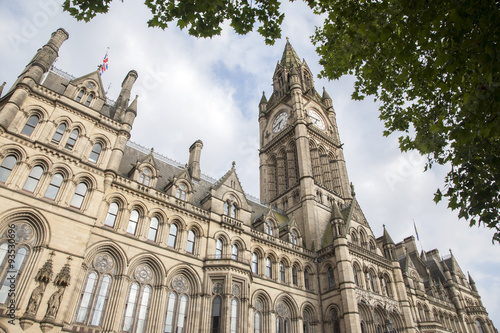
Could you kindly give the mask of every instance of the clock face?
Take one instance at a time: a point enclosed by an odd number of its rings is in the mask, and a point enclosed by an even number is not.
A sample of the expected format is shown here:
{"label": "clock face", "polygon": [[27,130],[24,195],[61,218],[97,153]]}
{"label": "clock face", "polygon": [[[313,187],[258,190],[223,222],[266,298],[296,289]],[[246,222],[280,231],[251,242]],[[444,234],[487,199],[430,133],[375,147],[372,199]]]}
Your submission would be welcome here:
{"label": "clock face", "polygon": [[325,124],[322,117],[315,111],[310,109],[308,113],[310,117],[313,124],[320,129],[323,130],[325,129]]}
{"label": "clock face", "polygon": [[276,133],[282,130],[285,126],[287,124],[288,116],[287,112],[282,112],[276,117],[273,123],[272,128],[273,132]]}

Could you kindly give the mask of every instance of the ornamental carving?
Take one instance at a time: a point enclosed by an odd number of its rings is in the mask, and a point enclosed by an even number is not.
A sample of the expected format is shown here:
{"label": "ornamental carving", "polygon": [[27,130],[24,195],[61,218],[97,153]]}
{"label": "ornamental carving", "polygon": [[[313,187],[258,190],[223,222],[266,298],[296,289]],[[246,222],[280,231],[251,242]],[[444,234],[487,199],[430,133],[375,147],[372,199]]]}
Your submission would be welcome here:
{"label": "ornamental carving", "polygon": [[223,287],[221,283],[215,283],[213,287],[213,293],[216,294],[221,294],[223,291]]}
{"label": "ornamental carving", "polygon": [[188,284],[186,280],[183,276],[176,276],[172,281],[172,288],[179,293],[186,293],[188,290]]}
{"label": "ornamental carving", "polygon": [[277,307],[277,314],[281,317],[288,317],[288,310],[285,304],[283,303],[279,303]]}
{"label": "ornamental carving", "polygon": [[262,311],[262,305],[261,301],[257,300],[256,300],[254,305],[256,310],[258,311]]}
{"label": "ornamental carving", "polygon": [[396,312],[400,313],[400,308],[399,303],[395,300],[385,296],[382,296],[372,292],[364,290],[358,288],[356,291],[356,298],[358,303],[362,302],[373,308],[375,308],[377,305],[385,309],[390,312]]}
{"label": "ornamental carving", "polygon": [[143,284],[151,282],[153,274],[152,270],[151,269],[148,265],[139,265],[135,271],[135,277],[139,282]]}
{"label": "ornamental carving", "polygon": [[232,292],[234,296],[239,297],[241,293],[240,287],[238,285],[234,284],[232,288]]}
{"label": "ornamental carving", "polygon": [[94,267],[98,272],[103,273],[108,273],[112,271],[114,267],[114,262],[112,258],[112,257],[107,254],[101,254],[103,255],[98,255],[94,260]]}
{"label": "ornamental carving", "polygon": [[[15,223],[14,226],[15,235],[14,240],[16,244],[29,243],[34,240],[35,233],[31,225],[30,225],[26,223]],[[8,233],[7,231],[3,234],[2,238],[10,238]]]}

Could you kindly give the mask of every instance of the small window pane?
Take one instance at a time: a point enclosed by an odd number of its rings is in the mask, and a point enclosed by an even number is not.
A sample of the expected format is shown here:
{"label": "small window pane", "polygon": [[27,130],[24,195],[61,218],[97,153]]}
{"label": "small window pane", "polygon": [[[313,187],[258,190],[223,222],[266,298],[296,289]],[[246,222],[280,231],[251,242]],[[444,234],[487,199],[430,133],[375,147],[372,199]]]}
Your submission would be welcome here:
{"label": "small window pane", "polygon": [[95,286],[97,278],[96,273],[92,272],[88,275],[86,284],[83,292],[81,297],[81,301],[76,317],[76,322],[83,323],[85,322],[90,307],[90,303]]}
{"label": "small window pane", "polygon": [[148,240],[155,241],[156,241],[157,234],[159,222],[159,220],[155,217],[154,216],[151,220],[150,226],[148,234]]}
{"label": "small window pane", "polygon": [[129,222],[127,229],[127,233],[129,233],[135,235],[136,230],[139,218],[139,213],[137,210],[133,210],[130,215]]}
{"label": "small window pane", "polygon": [[130,288],[128,300],[126,305],[123,326],[123,331],[130,332],[132,327],[137,299],[139,287],[137,283],[133,283]]}
{"label": "small window pane", "polygon": [[76,101],[79,102],[80,102],[82,97],[83,97],[84,91],[85,90],[80,90],[77,97],[76,96]]}
{"label": "small window pane", "polygon": [[298,286],[298,280],[297,269],[294,265],[292,268],[292,281],[294,286]]}
{"label": "small window pane", "polygon": [[106,226],[114,227],[115,222],[116,220],[119,208],[118,204],[114,202],[110,204],[106,218],[105,223]]}
{"label": "small window pane", "polygon": [[66,125],[63,123],[61,124],[60,124],[55,133],[51,141],[51,142],[55,144],[59,144],[63,136],[66,129]]}
{"label": "small window pane", "polygon": [[252,256],[252,273],[257,274],[258,274],[258,255],[255,253],[253,253]]}
{"label": "small window pane", "polygon": [[94,313],[90,324],[96,326],[100,325],[100,323],[104,310],[105,303],[107,299],[110,285],[110,278],[109,276],[105,276],[102,281],[97,298],[94,308]]}
{"label": "small window pane", "polygon": [[266,275],[268,278],[272,278],[272,263],[270,258],[268,257],[266,260]]}
{"label": "small window pane", "polygon": [[285,268],[283,262],[280,262],[279,266],[280,274],[280,280],[281,282],[285,282]]}
{"label": "small window pane", "polygon": [[12,155],[8,155],[4,160],[1,166],[0,167],[0,182],[4,182],[5,183],[17,162],[17,158]]}
{"label": "small window pane", "polygon": [[260,333],[261,331],[261,317],[260,312],[256,312],[254,316],[254,333]]}
{"label": "small window pane", "polygon": [[39,121],[39,117],[35,115],[32,115],[28,120],[26,124],[22,130],[21,133],[28,136],[31,136]]}
{"label": "small window pane", "polygon": [[66,143],[65,148],[69,150],[71,150],[73,149],[79,135],[79,133],[78,129],[74,129],[71,133]]}
{"label": "small window pane", "polygon": [[187,315],[186,313],[187,307],[187,302],[188,300],[186,295],[182,295],[180,299],[179,310],[179,311],[177,319],[177,332],[179,333],[183,333],[184,331],[185,323]]}
{"label": "small window pane", "polygon": [[231,208],[230,217],[235,218],[236,218],[236,207],[233,203],[231,206]]}
{"label": "small window pane", "polygon": [[167,244],[170,247],[174,247],[175,249],[176,242],[177,230],[177,226],[174,224],[172,224],[170,228],[169,236]]}
{"label": "small window pane", "polygon": [[167,313],[165,322],[164,333],[173,333],[172,329],[174,324],[173,325],[175,307],[176,305],[176,294],[172,291],[169,295],[167,309]]}
{"label": "small window pane", "polygon": [[223,244],[221,239],[217,239],[216,244],[216,251],[215,256],[216,254],[216,259],[221,259],[222,255],[222,252]]}
{"label": "small window pane", "polygon": [[232,260],[236,260],[237,262],[238,258],[238,250],[239,250],[237,245],[235,243],[232,248]]}
{"label": "small window pane", "polygon": [[86,106],[89,106],[93,98],[93,94],[90,94],[87,99],[85,103]]}
{"label": "small window pane", "polygon": [[[23,247],[18,249],[16,254],[14,258],[14,263],[12,268],[9,268],[8,275],[18,276],[20,274],[20,270],[23,265],[25,259],[27,255],[27,249]],[[5,303],[9,297],[10,289],[11,284],[9,279],[7,279],[7,274],[5,274],[3,283],[0,289],[0,303]]]}
{"label": "small window pane", "polygon": [[140,303],[138,316],[136,329],[136,333],[143,333],[145,329],[148,310],[150,297],[151,295],[151,288],[147,285],[142,292],[141,303]]}
{"label": "small window pane", "polygon": [[237,333],[238,331],[238,300],[235,298],[233,298],[231,302],[231,306],[230,323],[230,333]]}
{"label": "small window pane", "polygon": [[93,163],[97,163],[98,160],[102,149],[102,145],[100,143],[96,143],[93,147],[91,153],[89,157],[89,162]]}
{"label": "small window pane", "polygon": [[79,183],[77,187],[75,193],[71,202],[71,206],[77,208],[81,208],[82,204],[86,194],[88,188],[86,184],[84,183]]}
{"label": "small window pane", "polygon": [[54,200],[56,197],[59,191],[64,179],[63,175],[60,173],[56,173],[53,177],[47,189],[45,196],[46,198]]}
{"label": "small window pane", "polygon": [[221,329],[221,300],[220,296],[216,296],[213,301],[212,304],[212,318],[211,333],[220,333]]}
{"label": "small window pane", "polygon": [[23,188],[25,190],[30,192],[34,192],[39,181],[43,173],[43,168],[40,166],[35,166],[32,170]]}
{"label": "small window pane", "polygon": [[192,254],[194,251],[195,238],[195,234],[194,231],[190,230],[188,234],[187,246],[186,250],[187,252]]}

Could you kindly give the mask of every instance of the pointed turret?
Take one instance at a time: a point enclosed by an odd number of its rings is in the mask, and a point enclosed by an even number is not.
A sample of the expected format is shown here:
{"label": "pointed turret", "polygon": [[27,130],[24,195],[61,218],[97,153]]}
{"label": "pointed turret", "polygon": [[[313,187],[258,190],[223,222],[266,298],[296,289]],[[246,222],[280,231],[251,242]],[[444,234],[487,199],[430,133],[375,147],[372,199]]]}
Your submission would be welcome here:
{"label": "pointed turret", "polygon": [[6,83],[7,82],[3,82],[3,83],[0,87],[0,98],[1,98],[4,87]]}
{"label": "pointed turret", "polygon": [[[323,86],[323,90],[322,101],[327,108],[333,107],[332,106],[332,100],[328,93],[327,93],[325,88]],[[333,111],[333,110],[334,109],[330,110]]]}
{"label": "pointed turret", "polygon": [[137,115],[137,104],[138,96],[137,94],[135,98],[132,102],[128,107],[125,112],[123,122],[131,126],[132,126],[135,119]]}
{"label": "pointed turret", "polygon": [[60,28],[52,34],[48,42],[40,49],[37,52],[31,61],[25,68],[23,72],[12,86],[11,90],[12,94],[8,101],[0,112],[0,132],[7,129],[17,113],[21,108],[29,93],[27,89],[23,88],[19,89],[18,85],[23,84],[31,89],[36,85],[40,83],[43,74],[48,71],[53,64],[58,55],[59,49],[64,41],[70,36],[64,29]]}
{"label": "pointed turret", "polygon": [[124,112],[129,104],[131,92],[133,85],[138,77],[138,73],[134,70],[130,70],[126,76],[122,84],[120,93],[115,105],[116,110],[113,118],[116,120],[121,121]]}
{"label": "pointed turret", "polygon": [[259,110],[261,114],[264,114],[266,112],[267,108],[267,103],[268,103],[267,99],[265,95],[265,94],[264,90],[261,99],[259,103]]}
{"label": "pointed turret", "polygon": [[330,222],[332,224],[333,234],[333,239],[340,237],[346,237],[346,232],[344,216],[342,214],[335,200],[334,202],[333,200]]}
{"label": "pointed turret", "polygon": [[469,272],[467,272],[468,274],[469,285],[470,285],[473,291],[477,292],[477,290],[475,282],[472,278]]}
{"label": "pointed turret", "polygon": [[384,223],[383,227],[384,231],[383,232],[382,240],[384,252],[384,256],[388,259],[393,260],[395,259],[394,250],[395,246],[394,242],[386,229]]}
{"label": "pointed turret", "polygon": [[200,180],[201,174],[200,159],[201,155],[201,151],[203,147],[203,144],[201,140],[198,140],[193,143],[189,149],[189,156],[188,169],[190,173],[192,179],[196,180]]}

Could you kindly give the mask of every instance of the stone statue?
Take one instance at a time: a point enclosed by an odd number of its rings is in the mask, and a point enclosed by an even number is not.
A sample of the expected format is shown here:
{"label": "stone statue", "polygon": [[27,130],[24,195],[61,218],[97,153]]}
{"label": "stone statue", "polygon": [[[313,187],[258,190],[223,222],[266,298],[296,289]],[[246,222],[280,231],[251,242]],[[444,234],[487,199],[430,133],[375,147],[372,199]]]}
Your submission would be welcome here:
{"label": "stone statue", "polygon": [[64,288],[63,287],[59,287],[51,296],[50,298],[49,298],[47,311],[45,317],[49,317],[54,318],[57,314],[61,301],[62,296],[64,292]]}
{"label": "stone statue", "polygon": [[29,302],[26,309],[26,313],[31,314],[36,314],[45,290],[45,285],[41,283],[33,290],[33,291],[30,297]]}

